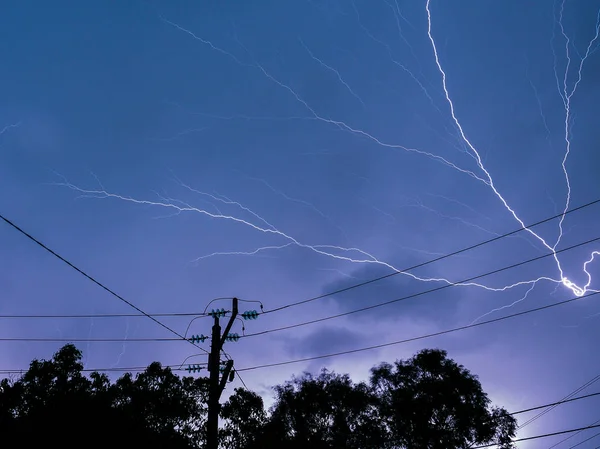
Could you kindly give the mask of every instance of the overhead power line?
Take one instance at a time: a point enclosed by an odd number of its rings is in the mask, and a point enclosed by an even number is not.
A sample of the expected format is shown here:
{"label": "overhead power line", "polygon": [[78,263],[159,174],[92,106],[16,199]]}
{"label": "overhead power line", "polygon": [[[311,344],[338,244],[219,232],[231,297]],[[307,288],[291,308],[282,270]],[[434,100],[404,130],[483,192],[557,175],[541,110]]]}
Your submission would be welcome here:
{"label": "overhead power line", "polygon": [[[240,338],[252,337],[299,327],[324,321],[372,309],[431,293],[477,279],[524,265],[553,255],[554,254],[550,253],[523,261],[515,264],[491,271],[460,281],[448,284],[428,290],[381,303],[346,312],[317,319],[264,331],[236,336]],[[182,338],[159,338],[149,337],[141,338],[60,338],[32,337],[0,337],[0,341],[46,342],[151,342],[167,342],[180,341]],[[585,245],[600,240],[600,236],[560,250],[555,253],[565,252]],[[229,312],[223,309],[224,314]],[[210,337],[205,337],[206,340],[210,340]],[[190,341],[197,341],[192,338]]]}
{"label": "overhead power line", "polygon": [[[566,434],[568,433],[577,432],[594,428],[600,427],[600,424],[588,426],[572,429],[565,430],[556,432],[543,434],[527,437],[514,439],[513,442],[519,442],[537,439]],[[478,446],[475,446],[471,449],[480,449],[493,447],[498,445],[494,443],[495,444],[490,444]]]}
{"label": "overhead power line", "polygon": [[[104,314],[0,314],[0,318],[15,319],[81,319],[102,318],[147,317],[143,314],[125,313],[106,313]],[[173,312],[149,313],[147,314],[153,317],[193,317],[197,318],[212,317],[212,313],[206,311],[209,305],[201,312]],[[238,301],[249,303],[257,303],[262,304],[261,301],[253,300],[246,300],[238,298]],[[229,299],[231,301],[231,297],[225,297],[221,298],[216,298],[210,301]]]}
{"label": "overhead power line", "polygon": [[[245,338],[263,335],[317,323],[345,316],[370,310],[402,301],[432,293],[472,281],[477,279],[495,274],[555,255],[555,254],[549,253],[507,266],[475,276],[463,280],[450,283],[427,290],[384,302],[341,313],[299,323],[253,333],[247,333],[239,338]],[[556,254],[574,249],[600,240],[600,236],[562,249],[555,252]]]}
{"label": "overhead power line", "polygon": [[516,415],[525,413],[545,408],[549,407],[553,407],[580,400],[589,398],[591,397],[600,396],[600,392],[594,392],[596,393],[585,394],[587,395],[580,396],[573,398],[565,399],[551,403],[546,404],[529,408],[516,411],[509,414]]}
{"label": "overhead power line", "polygon": [[[521,412],[522,413],[539,409],[545,409],[545,410],[531,418],[521,425],[518,426],[518,430],[522,429],[536,420],[563,404],[575,401],[580,399],[587,398],[599,395],[600,393],[593,393],[582,396],[572,397],[600,380],[600,375],[597,375],[561,399],[561,400],[554,403],[536,407]],[[551,449],[576,436],[581,431],[571,434],[571,435],[550,447],[547,449]],[[600,421],[595,422],[591,425],[597,424]]]}
{"label": "overhead power line", "polygon": [[187,312],[185,313],[149,313],[146,315],[142,314],[125,313],[119,314],[120,313],[108,314],[0,314],[0,318],[17,319],[37,319],[35,318],[44,319],[81,319],[85,318],[89,319],[104,318],[142,317],[146,319],[147,315],[152,317],[190,317],[192,316],[200,318],[206,317],[210,317],[210,315],[203,312]]}
{"label": "overhead power line", "polygon": [[[171,333],[187,341],[183,335],[181,335],[173,329],[147,313],[106,286],[59,254],[47,246],[0,213],[0,218],[9,225],[26,237],[76,271],[92,282],[106,291],[113,296],[148,318]],[[208,353],[207,350],[194,343],[188,341],[188,342],[204,352]]]}
{"label": "overhead power line", "polygon": [[596,295],[600,292],[594,292],[566,300],[516,313],[493,319],[441,331],[401,340],[381,344],[350,350],[310,357],[260,365],[238,369],[238,371],[248,371],[298,363],[308,361],[334,357],[349,354],[367,351],[384,347],[397,345],[416,341],[447,334],[494,323],[548,309],[563,305]]}
{"label": "overhead power line", "polygon": [[291,303],[263,312],[265,314],[271,313],[307,303],[354,289],[391,277],[440,261],[445,259],[477,248],[521,232],[527,229],[532,228],[556,219],[573,212],[578,211],[596,204],[600,202],[600,198],[595,200],[574,208],[570,209],[563,213],[555,215],[515,230],[481,242],[450,253],[410,267],[402,270],[397,271],[366,281],[355,284],[307,299]]}
{"label": "overhead power line", "polygon": [[161,338],[64,338],[42,337],[0,337],[0,342],[5,341],[30,342],[46,342],[69,343],[103,343],[116,342],[120,343],[135,342],[178,342],[183,340],[180,338],[167,338],[169,337]]}
{"label": "overhead power line", "polygon": [[[568,449],[573,449],[591,440],[600,436],[600,432],[599,432],[584,440],[569,447]],[[581,432],[581,431],[574,434],[575,435],[576,435]],[[593,424],[596,424],[600,421],[597,421]],[[566,441],[566,438],[565,440],[562,441]]]}
{"label": "overhead power line", "polygon": [[[167,325],[163,323],[109,288],[104,284],[100,282],[93,277],[47,246],[10,220],[1,214],[0,215],[0,219],[45,250],[82,275],[86,278],[138,312],[178,337],[183,340],[204,352],[209,354],[209,351],[208,351],[197,344],[187,339],[182,335]],[[239,374],[237,376],[245,387],[245,383]],[[230,356],[224,351],[225,357],[230,358]]]}
{"label": "overhead power line", "polygon": [[[597,375],[561,399],[561,401],[565,401],[579,393],[600,380],[600,375]],[[518,427],[522,428],[532,423],[543,416],[556,408],[556,406],[552,406],[547,409],[537,414]]]}
{"label": "overhead power line", "polygon": [[[558,446],[563,443],[583,432],[583,430],[581,430],[581,431],[570,434],[569,436],[554,444],[548,448],[546,449],[551,449]],[[581,445],[592,439],[596,438],[596,437],[600,436],[600,433],[596,433],[590,437],[575,444],[568,447],[570,448],[567,449],[572,449]],[[598,420],[594,422],[590,425],[600,424],[600,420]]]}
{"label": "overhead power line", "polygon": [[[462,249],[430,260],[417,265],[376,278],[323,294],[318,296],[288,304],[280,307],[262,312],[262,314],[267,314],[341,293],[400,274],[410,271],[447,258],[451,257],[516,234],[524,230],[523,227],[515,230]],[[63,318],[67,319],[72,318],[106,318],[129,317],[161,317],[194,316],[201,317],[210,315],[205,312],[161,313],[155,313],[121,314],[117,313],[111,314],[12,314],[0,315],[0,318]],[[561,217],[564,214],[558,214],[547,218],[526,226],[526,228],[531,228]],[[600,202],[600,198],[567,211],[565,215],[589,207]],[[15,228],[39,244],[41,244],[19,228]],[[0,216],[6,222],[15,227],[13,223]],[[261,302],[259,301],[250,301],[240,299],[240,301],[251,302]],[[255,334],[248,334],[245,336],[250,336]],[[556,252],[565,251],[563,249]],[[48,248],[44,248],[51,252]]]}

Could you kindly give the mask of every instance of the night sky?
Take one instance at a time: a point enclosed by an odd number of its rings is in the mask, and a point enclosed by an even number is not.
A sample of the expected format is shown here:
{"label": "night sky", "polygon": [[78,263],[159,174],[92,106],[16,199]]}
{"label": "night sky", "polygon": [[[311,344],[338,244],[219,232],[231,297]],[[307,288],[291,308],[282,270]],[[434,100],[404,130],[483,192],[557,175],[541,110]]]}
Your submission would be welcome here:
{"label": "night sky", "polygon": [[[600,199],[598,105],[600,101],[599,1],[384,0],[47,2],[31,1],[5,3],[0,10],[0,213],[147,313],[201,313],[213,298],[236,296],[247,301],[261,301],[267,311],[411,267]],[[536,227],[396,276],[244,322],[250,334],[351,311],[415,294],[545,255],[542,259],[443,290],[318,323],[241,339],[225,345],[247,386],[269,398],[269,387],[305,370],[333,369],[363,381],[375,363],[409,357],[422,348],[439,347],[478,376],[493,401],[512,411],[557,401],[599,374],[600,302],[593,296],[547,310],[431,338],[340,356],[254,370],[243,368],[323,355],[416,337],[552,304],[600,289],[599,260],[589,263],[600,241],[569,248],[598,237],[599,203]],[[6,225],[0,222],[0,315],[18,315],[138,313]],[[78,342],[87,368],[143,367],[155,360],[171,366],[200,351],[145,317],[89,318],[5,318],[0,318],[0,338],[89,339],[113,338],[115,342]],[[600,421],[600,396],[560,406],[519,431],[522,437],[586,426]],[[48,358],[64,343],[57,341],[12,341],[0,341],[0,370],[23,370],[32,358]],[[191,317],[159,317],[161,321],[183,335]],[[564,435],[519,444],[524,448],[546,448],[570,436]],[[210,334],[210,318],[195,319],[188,334]],[[564,449],[598,433],[592,428],[556,446]],[[242,302],[239,311],[260,309],[259,303]],[[231,308],[231,300],[209,304],[208,308]],[[600,436],[577,447],[595,448]],[[175,338],[170,341],[127,341],[134,339]],[[580,393],[600,391],[600,381]],[[206,363],[204,354],[185,363]],[[243,334],[240,320],[231,331]],[[536,415],[518,415],[521,423]],[[239,378],[225,391],[241,385]]]}

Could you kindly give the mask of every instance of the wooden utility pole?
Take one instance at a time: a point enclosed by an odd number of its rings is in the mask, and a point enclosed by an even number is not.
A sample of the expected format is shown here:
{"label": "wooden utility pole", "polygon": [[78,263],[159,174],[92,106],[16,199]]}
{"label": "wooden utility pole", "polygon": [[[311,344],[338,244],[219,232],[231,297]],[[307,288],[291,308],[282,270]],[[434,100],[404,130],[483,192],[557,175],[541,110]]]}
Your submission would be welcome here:
{"label": "wooden utility pole", "polygon": [[208,358],[209,382],[208,419],[207,420],[207,449],[218,449],[218,421],[220,409],[220,398],[228,378],[232,372],[233,364],[233,360],[228,360],[221,379],[220,377],[220,353],[238,313],[238,299],[233,297],[232,314],[222,336],[219,321],[219,314],[214,314],[214,324],[212,329],[211,350]]}

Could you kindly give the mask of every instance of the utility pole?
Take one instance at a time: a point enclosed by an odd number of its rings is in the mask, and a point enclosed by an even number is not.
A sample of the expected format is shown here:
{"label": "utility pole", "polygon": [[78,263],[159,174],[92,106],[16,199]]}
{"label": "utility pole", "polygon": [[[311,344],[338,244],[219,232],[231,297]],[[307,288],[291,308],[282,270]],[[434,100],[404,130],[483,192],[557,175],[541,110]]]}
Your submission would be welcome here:
{"label": "utility pole", "polygon": [[220,398],[226,383],[232,372],[233,364],[233,360],[228,360],[225,366],[222,377],[220,379],[220,353],[238,313],[238,299],[233,297],[232,314],[222,336],[219,321],[219,313],[214,313],[214,324],[212,328],[211,350],[208,357],[209,383],[208,417],[207,420],[207,449],[218,449],[218,421],[220,409]]}

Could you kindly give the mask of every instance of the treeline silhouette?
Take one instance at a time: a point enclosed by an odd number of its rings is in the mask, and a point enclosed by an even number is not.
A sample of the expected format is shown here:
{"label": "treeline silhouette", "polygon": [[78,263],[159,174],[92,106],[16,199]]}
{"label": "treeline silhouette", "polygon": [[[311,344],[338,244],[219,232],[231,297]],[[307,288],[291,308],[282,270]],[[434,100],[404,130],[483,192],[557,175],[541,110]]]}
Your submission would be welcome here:
{"label": "treeline silhouette", "polygon": [[[262,398],[254,392],[237,387],[221,408],[220,447],[226,449],[453,449],[496,443],[502,448],[513,448],[511,441],[516,431],[516,421],[505,409],[492,406],[477,377],[447,357],[445,350],[422,350],[409,360],[381,364],[372,368],[369,383],[355,383],[347,376],[324,370],[317,375],[306,374],[274,387],[275,403],[266,411]],[[83,373],[82,354],[74,345],[65,345],[49,360],[33,360],[27,372],[17,379],[5,379],[0,382],[0,433],[3,443],[23,447],[126,447],[184,449],[205,447],[208,396],[207,378],[179,377],[156,361],[136,377],[128,372],[112,383],[106,375],[95,372],[86,377]]]}

